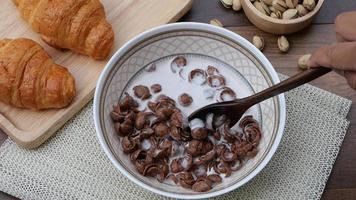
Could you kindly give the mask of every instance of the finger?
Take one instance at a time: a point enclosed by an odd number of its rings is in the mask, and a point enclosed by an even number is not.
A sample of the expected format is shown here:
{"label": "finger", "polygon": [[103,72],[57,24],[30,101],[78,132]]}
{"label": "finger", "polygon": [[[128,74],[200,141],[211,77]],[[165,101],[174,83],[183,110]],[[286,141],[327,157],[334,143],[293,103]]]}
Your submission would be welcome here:
{"label": "finger", "polygon": [[344,75],[347,80],[347,81],[350,86],[351,87],[356,90],[356,72],[352,71],[345,71],[345,74]]}
{"label": "finger", "polygon": [[356,12],[355,11],[351,12],[346,12],[341,14],[336,17],[335,22],[335,31],[337,34],[338,42],[340,38],[340,41],[356,41],[356,28],[355,30],[356,24]]}
{"label": "finger", "polygon": [[342,42],[348,42],[344,39],[346,38],[343,38],[342,34],[341,36],[337,31],[336,33],[336,38],[337,42],[341,43]]}
{"label": "finger", "polygon": [[348,43],[342,43],[325,46],[320,48],[314,52],[309,60],[308,65],[310,67],[316,67],[320,66],[327,67],[340,70],[345,70],[356,71],[356,42],[350,42]]}

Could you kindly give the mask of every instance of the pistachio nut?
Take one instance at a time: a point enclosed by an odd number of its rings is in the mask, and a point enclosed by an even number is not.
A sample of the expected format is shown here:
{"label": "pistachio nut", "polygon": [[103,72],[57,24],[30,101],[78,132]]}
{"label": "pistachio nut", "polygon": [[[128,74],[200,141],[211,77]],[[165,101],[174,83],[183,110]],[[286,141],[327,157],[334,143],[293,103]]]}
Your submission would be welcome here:
{"label": "pistachio nut", "polygon": [[269,6],[270,11],[272,12],[276,12],[275,8],[273,6]]}
{"label": "pistachio nut", "polygon": [[280,11],[276,11],[275,13],[280,20],[282,17],[282,12]]}
{"label": "pistachio nut", "polygon": [[296,10],[298,11],[298,16],[300,16],[301,17],[305,15],[309,12],[303,5],[299,4],[296,6]]}
{"label": "pistachio nut", "polygon": [[296,7],[298,3],[298,0],[285,0],[287,6],[292,9]]}
{"label": "pistachio nut", "polygon": [[253,4],[257,10],[259,10],[262,14],[267,15],[266,11],[264,9],[261,4],[261,2],[257,1],[256,0]]}
{"label": "pistachio nut", "polygon": [[285,53],[288,52],[290,45],[286,37],[285,36],[281,36],[279,37],[278,38],[278,47],[280,51]]}
{"label": "pistachio nut", "polygon": [[301,69],[308,69],[308,63],[311,56],[311,54],[306,54],[299,58],[298,63],[298,67]]}
{"label": "pistachio nut", "polygon": [[220,27],[223,27],[223,24],[217,19],[212,19],[211,21],[210,19],[210,24],[213,25]]}
{"label": "pistachio nut", "polygon": [[286,11],[288,7],[287,6],[285,2],[286,1],[280,0],[273,0],[272,5],[274,8],[274,9],[282,12]]}
{"label": "pistachio nut", "polygon": [[271,11],[266,4],[262,1],[260,2],[262,7],[265,11],[267,15],[270,15]]}
{"label": "pistachio nut", "polygon": [[303,6],[310,11],[314,9],[316,5],[315,0],[303,0]]}
{"label": "pistachio nut", "polygon": [[232,9],[236,11],[237,11],[241,10],[242,6],[241,4],[241,0],[233,0]]}
{"label": "pistachio nut", "polygon": [[272,6],[272,4],[273,0],[262,0],[262,3],[263,1],[266,5],[271,6]]}
{"label": "pistachio nut", "polygon": [[220,0],[220,1],[225,8],[231,8],[233,3],[233,0]]}
{"label": "pistachio nut", "polygon": [[298,15],[298,11],[295,9],[290,9],[286,10],[284,13],[283,11],[282,18],[283,19],[287,19],[287,20],[296,18]]}
{"label": "pistachio nut", "polygon": [[277,19],[278,19],[278,15],[277,17],[276,13],[272,12],[270,15],[270,17]]}
{"label": "pistachio nut", "polygon": [[253,36],[252,42],[254,45],[255,46],[261,51],[264,49],[265,43],[264,39],[262,37],[258,36]]}

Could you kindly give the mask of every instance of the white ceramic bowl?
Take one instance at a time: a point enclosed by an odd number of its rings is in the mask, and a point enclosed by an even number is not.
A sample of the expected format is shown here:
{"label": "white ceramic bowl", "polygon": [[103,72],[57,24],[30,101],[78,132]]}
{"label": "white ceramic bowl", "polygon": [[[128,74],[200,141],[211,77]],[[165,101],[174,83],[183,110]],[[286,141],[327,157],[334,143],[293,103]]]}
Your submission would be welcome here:
{"label": "white ceramic bowl", "polygon": [[216,185],[211,191],[200,193],[179,187],[174,184],[160,183],[155,179],[144,177],[137,172],[127,156],[122,152],[120,142],[114,130],[109,114],[113,107],[119,100],[129,80],[145,67],[161,58],[179,54],[191,54],[207,56],[220,61],[230,66],[240,74],[247,87],[251,87],[251,93],[258,92],[279,82],[277,74],[271,64],[264,55],[249,42],[237,34],[225,29],[207,24],[195,23],[176,23],[158,27],[145,32],[134,38],[117,51],[107,64],[101,75],[97,85],[94,101],[94,117],[96,130],[101,146],[110,160],[117,169],[132,181],[143,188],[164,196],[183,199],[196,199],[213,197],[232,191],[246,183],[260,172],[270,160],[279,145],[284,129],[286,113],[285,108],[285,100],[283,95],[266,100],[257,106],[263,134],[259,147],[259,152],[255,157],[246,162],[241,169],[233,173],[231,177],[224,179],[223,183]]}

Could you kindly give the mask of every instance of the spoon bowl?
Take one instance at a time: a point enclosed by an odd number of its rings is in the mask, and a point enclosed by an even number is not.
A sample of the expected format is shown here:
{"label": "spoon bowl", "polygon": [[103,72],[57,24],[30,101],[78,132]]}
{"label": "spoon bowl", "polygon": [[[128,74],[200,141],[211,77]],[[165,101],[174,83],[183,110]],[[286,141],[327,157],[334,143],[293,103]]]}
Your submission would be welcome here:
{"label": "spoon bowl", "polygon": [[331,71],[331,69],[323,67],[318,67],[320,68],[315,68],[306,70],[287,79],[273,86],[251,96],[242,99],[238,99],[224,102],[211,104],[199,109],[191,114],[188,118],[189,121],[193,119],[198,118],[205,120],[207,114],[213,113],[215,115],[224,115],[231,121],[230,126],[232,126],[236,124],[247,110],[254,105],[263,101],[270,98],[293,89],[311,81]]}

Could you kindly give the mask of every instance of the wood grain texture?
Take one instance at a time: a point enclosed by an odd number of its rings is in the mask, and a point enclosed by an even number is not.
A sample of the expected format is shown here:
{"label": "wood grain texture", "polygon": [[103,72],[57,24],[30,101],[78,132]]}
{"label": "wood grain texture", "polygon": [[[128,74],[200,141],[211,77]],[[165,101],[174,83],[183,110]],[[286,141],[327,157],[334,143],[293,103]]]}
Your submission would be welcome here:
{"label": "wood grain texture", "polygon": [[3,200],[17,200],[17,198],[11,196],[6,194],[7,193],[0,192],[0,199]]}
{"label": "wood grain texture", "polygon": [[[230,28],[250,40],[254,34],[258,34],[263,35],[268,43],[264,52],[279,72],[290,75],[300,72],[296,65],[297,59],[302,55],[311,51],[321,46],[335,41],[333,29],[333,25],[323,25],[313,26],[300,33],[289,36],[292,44],[291,50],[288,54],[282,55],[279,53],[276,45],[277,38],[269,34],[265,34],[259,31],[254,27],[248,26],[250,24],[242,12],[238,13],[233,11],[229,11],[220,6],[217,0],[194,0],[193,8],[181,21],[187,21],[208,22],[211,18],[216,18],[220,20],[227,26],[247,26],[243,27]],[[354,103],[347,118],[352,121],[347,133],[329,179],[322,198],[324,200],[352,200],[356,199],[356,156],[355,152],[356,140],[356,104]],[[320,79],[311,83],[316,86],[344,97],[356,102],[356,92],[349,88],[344,79],[335,73],[331,73]],[[356,0],[326,0],[324,5],[321,11],[316,18],[313,24],[324,24],[333,23],[335,16],[340,12],[356,9]],[[0,192],[0,199],[14,199]],[[0,132],[0,145],[6,136]]]}
{"label": "wood grain texture", "polygon": [[334,189],[326,190],[323,195],[322,200],[354,200],[356,196],[356,189],[350,189],[346,188],[344,189]]}
{"label": "wood grain texture", "polygon": [[[76,79],[77,95],[72,103],[68,108],[57,110],[35,111],[19,109],[0,103],[0,128],[10,136],[15,141],[20,145],[27,148],[34,148],[40,145],[47,139],[88,102],[93,96],[96,83],[101,71],[108,60],[102,61],[96,61],[88,57],[76,54],[69,51],[61,52],[48,46],[44,42],[39,39],[39,34],[34,33],[31,29],[20,16],[16,8],[11,1],[5,1],[1,3],[0,12],[0,38],[10,38],[25,37],[33,39],[41,44],[53,58],[56,63],[68,67],[70,71]],[[121,1],[103,0],[102,2],[106,10],[108,20],[112,24],[115,34],[115,45],[112,54],[127,41],[138,34],[153,27],[177,20],[190,9],[191,4],[191,0],[169,0],[165,1],[157,0],[125,0]]]}
{"label": "wood grain texture", "polygon": [[[201,22],[206,23],[215,18],[220,20],[225,26],[233,27],[251,25],[251,24],[247,19],[243,11],[236,12],[231,9],[227,9],[222,6],[217,0],[194,0],[193,6],[191,11],[186,14],[182,19],[182,21],[188,21]],[[326,0],[322,8],[313,23],[316,24],[326,24],[333,23],[335,18],[339,13],[356,9],[356,0]]]}

